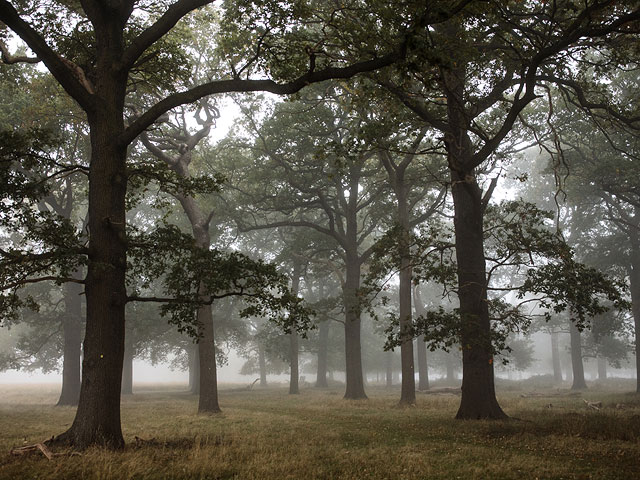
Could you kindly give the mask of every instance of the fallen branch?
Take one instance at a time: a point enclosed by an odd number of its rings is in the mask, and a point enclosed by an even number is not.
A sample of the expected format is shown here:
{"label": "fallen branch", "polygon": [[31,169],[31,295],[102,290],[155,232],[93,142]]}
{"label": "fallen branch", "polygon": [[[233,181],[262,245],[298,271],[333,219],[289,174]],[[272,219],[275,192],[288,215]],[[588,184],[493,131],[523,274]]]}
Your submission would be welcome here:
{"label": "fallen branch", "polygon": [[461,388],[457,387],[442,387],[426,390],[417,390],[417,393],[433,395],[461,395]]}
{"label": "fallen branch", "polygon": [[261,379],[258,378],[254,380],[247,388],[247,390],[252,390],[253,386]]}
{"label": "fallen branch", "polygon": [[10,453],[12,455],[16,455],[20,456],[28,454],[34,452],[39,451],[49,460],[53,459],[54,455],[44,443],[39,443],[20,447],[11,448]]}
{"label": "fallen branch", "polygon": [[600,411],[602,408],[602,402],[590,402],[586,400],[583,400],[584,402],[587,406],[588,407],[597,411]]}

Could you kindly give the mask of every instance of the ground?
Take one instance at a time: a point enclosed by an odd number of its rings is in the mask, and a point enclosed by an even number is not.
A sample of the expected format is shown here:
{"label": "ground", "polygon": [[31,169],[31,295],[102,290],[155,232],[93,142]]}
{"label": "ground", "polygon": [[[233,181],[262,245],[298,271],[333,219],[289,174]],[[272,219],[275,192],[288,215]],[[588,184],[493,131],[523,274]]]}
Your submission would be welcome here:
{"label": "ground", "polygon": [[[49,461],[39,451],[25,456],[10,455],[11,448],[41,441],[65,430],[73,420],[74,408],[54,406],[58,389],[37,390],[34,386],[2,386],[0,390],[0,479],[313,479],[629,479],[640,478],[640,396],[629,392],[631,382],[615,390],[593,387],[578,396],[566,390],[534,389],[525,383],[501,386],[498,400],[512,419],[507,421],[454,421],[459,396],[418,394],[417,408],[396,409],[400,391],[369,387],[369,401],[343,401],[341,389],[319,390],[303,389],[301,395],[289,396],[286,387],[250,390],[228,387],[221,392],[222,415],[196,416],[197,398],[181,391],[179,386],[146,387],[123,399],[123,427],[127,448],[117,453],[94,448],[79,455],[58,456]],[[590,409],[583,400],[602,403],[602,410]]]}

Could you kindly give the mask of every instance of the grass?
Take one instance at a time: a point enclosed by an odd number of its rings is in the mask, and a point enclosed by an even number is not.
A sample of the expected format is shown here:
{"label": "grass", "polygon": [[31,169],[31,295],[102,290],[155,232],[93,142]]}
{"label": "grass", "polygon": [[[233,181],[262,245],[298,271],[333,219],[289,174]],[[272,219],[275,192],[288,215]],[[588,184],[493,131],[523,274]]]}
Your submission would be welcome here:
{"label": "grass", "polygon": [[[417,408],[396,409],[399,391],[370,388],[368,401],[343,401],[341,390],[303,390],[299,396],[289,396],[284,388],[247,391],[221,390],[222,415],[196,416],[197,399],[170,386],[149,388],[123,400],[122,421],[127,448],[117,453],[94,448],[76,456],[55,457],[51,462],[38,453],[22,457],[9,455],[11,447],[38,442],[66,429],[74,418],[74,408],[53,406],[58,392],[54,386],[46,390],[13,386],[0,392],[0,479],[388,479],[628,479],[640,478],[640,395],[591,389],[580,396],[575,396],[521,397],[522,391],[511,386],[499,394],[500,404],[513,419],[508,421],[453,421],[459,400],[456,396],[419,395]],[[582,399],[604,402],[602,411],[589,410]],[[136,445],[135,436],[148,440]]]}

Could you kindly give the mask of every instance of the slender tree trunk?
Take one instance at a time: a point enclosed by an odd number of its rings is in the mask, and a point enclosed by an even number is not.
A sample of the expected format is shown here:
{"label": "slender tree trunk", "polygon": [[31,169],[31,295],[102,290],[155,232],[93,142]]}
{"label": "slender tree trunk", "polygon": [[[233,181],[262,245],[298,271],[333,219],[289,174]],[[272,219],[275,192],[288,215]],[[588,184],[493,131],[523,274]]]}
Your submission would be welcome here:
{"label": "slender tree trunk", "polygon": [[[289,394],[299,394],[299,337],[296,328],[294,327],[289,335],[290,372],[290,377]],[[299,294],[300,279],[302,268],[300,262],[296,260],[293,267],[291,293],[295,296]]]}
{"label": "slender tree trunk", "polygon": [[[630,289],[632,305],[632,312],[634,320],[635,341],[636,375],[636,392],[640,394],[640,303],[640,240],[638,237],[638,232],[635,230],[631,232],[631,264],[629,269],[630,283]],[[636,218],[640,214],[636,211]]]}
{"label": "slender tree trunk", "polygon": [[391,351],[387,351],[385,355],[386,365],[386,387],[390,389],[393,385],[393,354]]}
{"label": "slender tree trunk", "polygon": [[[428,390],[429,388],[428,364],[427,357],[427,349],[424,334],[417,339],[417,347],[418,379],[419,379],[418,388],[421,391]],[[425,314],[425,307],[420,296],[418,286],[414,290],[414,307],[417,315],[421,316]]]}
{"label": "slender tree trunk", "polygon": [[189,392],[195,395],[199,395],[200,383],[200,373],[199,348],[198,344],[194,344],[189,347],[187,351],[189,364]]}
{"label": "slender tree trunk", "polygon": [[64,287],[65,316],[63,322],[63,334],[64,348],[63,357],[62,390],[57,405],[62,406],[66,405],[73,406],[78,404],[81,382],[81,350],[82,328],[82,311],[81,296],[83,289],[80,284],[72,283],[66,283]]}
{"label": "slender tree trunk", "polygon": [[563,380],[561,365],[560,360],[560,355],[558,341],[558,333],[555,331],[550,331],[552,359],[554,380],[557,383],[561,383]]}
{"label": "slender tree trunk", "polygon": [[125,344],[125,349],[123,363],[122,385],[121,390],[121,394],[126,395],[133,395],[133,365],[134,353],[133,348]]}
{"label": "slender tree trunk", "polygon": [[330,325],[328,319],[319,324],[318,345],[317,370],[316,382],[315,386],[318,388],[328,388],[327,375],[328,347],[329,329]]}
{"label": "slender tree trunk", "polygon": [[597,358],[598,380],[602,381],[607,379],[607,359],[603,357],[599,356]]}
{"label": "slender tree trunk", "polygon": [[54,442],[70,444],[81,449],[93,445],[102,445],[112,448],[122,448],[124,444],[121,427],[120,398],[124,350],[126,293],[125,286],[126,257],[125,202],[127,184],[126,165],[126,148],[118,144],[118,139],[124,128],[123,117],[126,75],[115,76],[112,66],[119,61],[122,43],[121,34],[102,31],[99,46],[95,94],[97,109],[88,113],[91,142],[91,167],[89,173],[89,224],[88,267],[85,285],[87,312],[83,356],[81,389],[76,416],[70,429],[57,437]]}
{"label": "slender tree trunk", "polygon": [[343,295],[345,308],[345,347],[346,369],[346,389],[344,399],[367,399],[364,388],[361,349],[361,332],[360,303],[358,295],[358,290],[360,286],[360,263],[357,255],[347,252],[346,265],[346,278],[343,291]]}
{"label": "slender tree trunk", "polygon": [[264,349],[261,345],[258,348],[258,360],[259,364],[260,384],[261,387],[267,387],[267,376],[266,361]]}
{"label": "slender tree trunk", "polygon": [[422,391],[429,390],[430,386],[429,385],[428,366],[427,357],[427,351],[426,344],[424,340],[424,336],[420,336],[417,340],[418,373],[419,376],[418,389]]}
{"label": "slender tree trunk", "polygon": [[[483,244],[483,220],[484,210],[481,190],[478,186],[473,172],[459,172],[452,169],[452,189],[455,213],[454,219],[458,270],[458,293],[462,325],[461,330],[461,344],[463,355],[463,376],[461,402],[456,418],[461,419],[499,419],[507,417],[498,404],[495,394],[493,358],[491,339],[491,330],[488,310],[486,269]],[[457,160],[450,160],[450,164],[457,165]]]}
{"label": "slender tree trunk", "polygon": [[584,369],[582,355],[581,334],[572,320],[570,323],[570,338],[571,356],[573,376],[573,383],[571,389],[576,390],[586,389],[587,387],[584,375]]}
{"label": "slender tree trunk", "polygon": [[446,377],[447,383],[451,384],[455,382],[456,382],[455,370],[453,360],[450,353],[448,353],[445,358],[446,368]]}

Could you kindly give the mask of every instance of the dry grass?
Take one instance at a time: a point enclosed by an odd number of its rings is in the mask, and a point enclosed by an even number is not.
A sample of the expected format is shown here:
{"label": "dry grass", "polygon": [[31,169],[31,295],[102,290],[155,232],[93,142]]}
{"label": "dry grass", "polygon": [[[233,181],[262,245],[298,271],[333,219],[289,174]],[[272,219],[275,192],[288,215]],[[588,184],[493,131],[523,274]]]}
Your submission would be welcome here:
{"label": "dry grass", "polygon": [[[256,389],[250,392],[221,391],[222,415],[196,416],[196,398],[174,389],[150,388],[123,400],[123,426],[127,449],[117,453],[93,448],[80,456],[58,457],[51,461],[36,453],[24,458],[8,455],[11,447],[38,442],[66,429],[74,417],[74,409],[54,406],[57,388],[42,391],[29,387],[11,387],[0,394],[0,479],[8,479],[242,479],[387,479],[474,479],[529,479],[540,478],[589,479],[640,479],[640,396],[592,389],[581,396],[519,397],[520,391],[510,389],[499,396],[502,406],[515,420],[497,422],[453,420],[459,400],[456,396],[419,395],[417,408],[395,409],[399,392],[371,389],[369,401],[343,401],[341,391],[304,390],[300,396],[288,396],[285,389]],[[603,401],[602,411],[589,410],[582,399]],[[136,445],[135,436],[151,441]]]}

